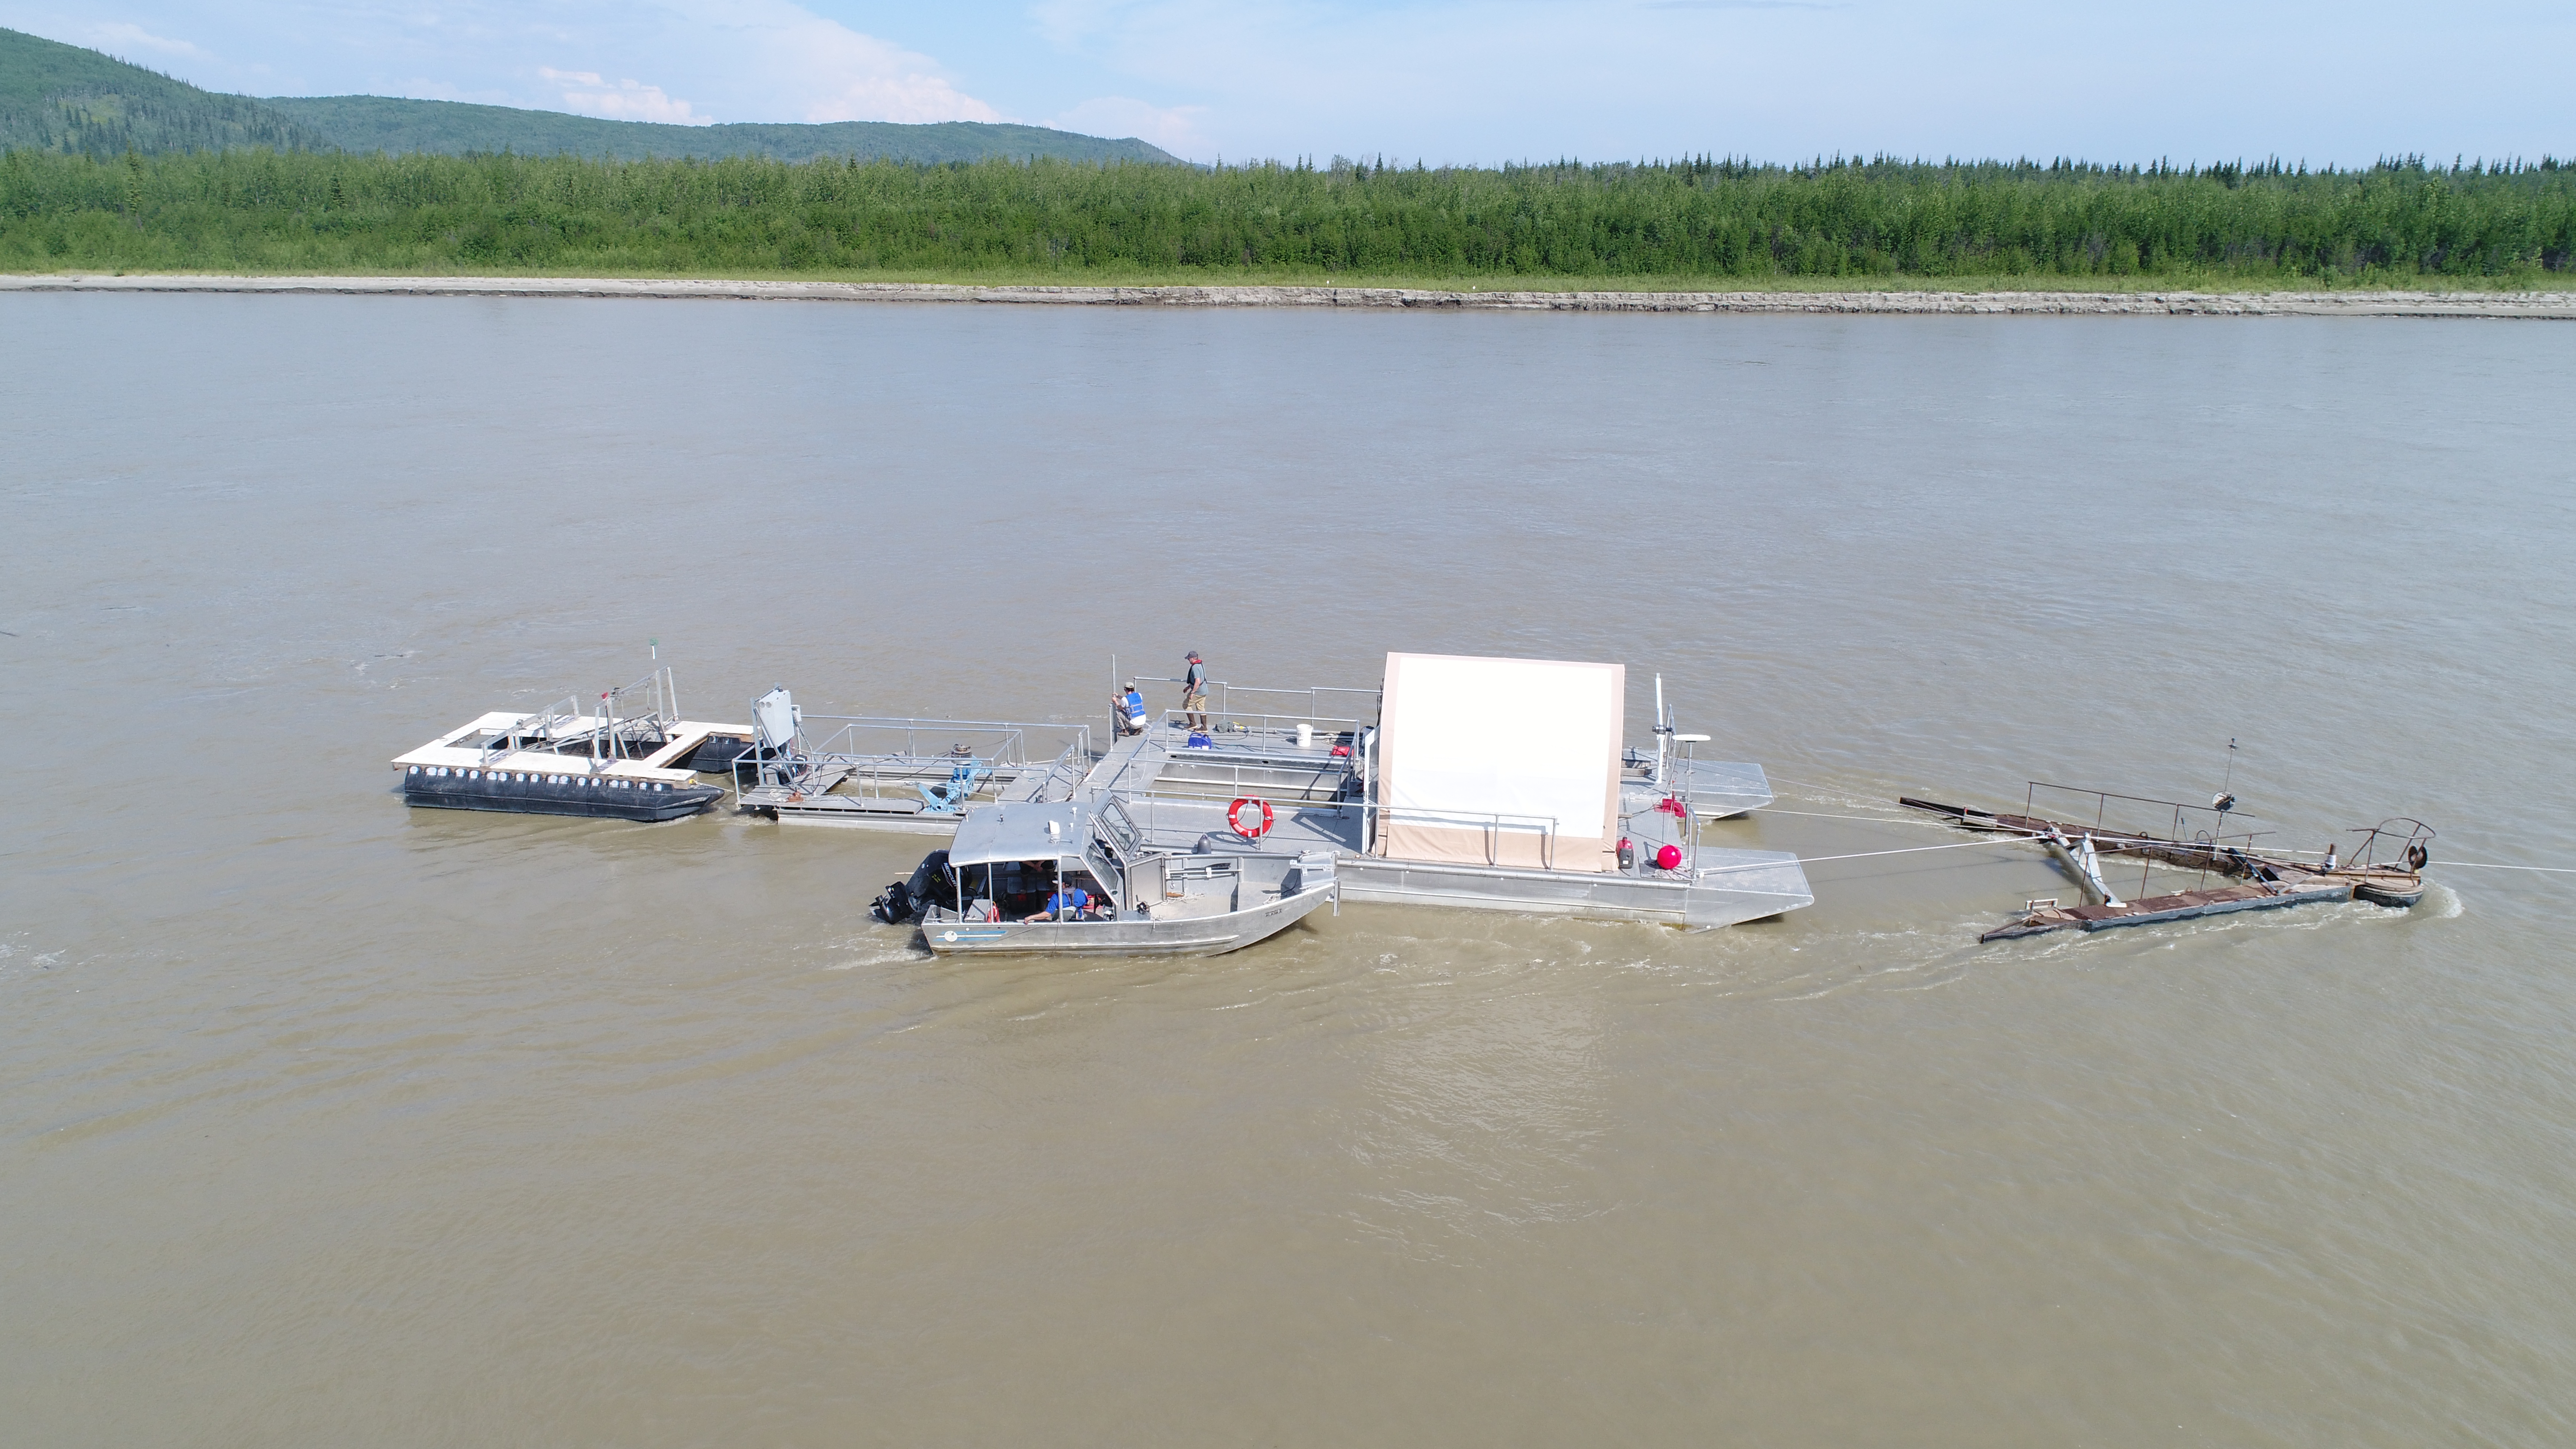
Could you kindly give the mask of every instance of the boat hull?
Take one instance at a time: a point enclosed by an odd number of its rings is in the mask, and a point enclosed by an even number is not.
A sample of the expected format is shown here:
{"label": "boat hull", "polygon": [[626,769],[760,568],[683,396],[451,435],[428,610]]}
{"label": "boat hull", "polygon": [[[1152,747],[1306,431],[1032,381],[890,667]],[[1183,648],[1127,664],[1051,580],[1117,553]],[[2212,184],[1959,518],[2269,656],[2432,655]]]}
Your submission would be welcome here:
{"label": "boat hull", "polygon": [[2420,903],[2426,890],[2419,881],[2410,888],[2366,883],[2356,885],[2353,892],[2354,899],[2386,907],[2402,909],[2410,908]]}
{"label": "boat hull", "polygon": [[1695,928],[1731,925],[1773,917],[1813,904],[1814,896],[1796,856],[1784,853],[1703,849],[1697,877],[1683,871],[1652,876],[1618,873],[1579,873],[1463,863],[1427,862],[1377,856],[1344,857],[1338,864],[1345,899],[1355,903],[1391,904],[1643,922]]}
{"label": "boat hull", "polygon": [[676,786],[661,782],[612,779],[592,775],[489,771],[478,772],[436,771],[412,765],[402,779],[405,804],[416,807],[617,819],[653,823],[699,814],[724,797],[725,791],[714,786]]}
{"label": "boat hull", "polygon": [[1245,948],[1288,928],[1333,897],[1335,887],[1326,883],[1265,905],[1223,915],[1169,920],[975,922],[929,919],[920,926],[927,947],[938,956],[990,955],[1119,957],[1134,956],[1210,956]]}
{"label": "boat hull", "polygon": [[747,738],[724,735],[710,735],[689,757],[684,767],[698,774],[732,774],[736,761],[754,749],[753,741]]}
{"label": "boat hull", "polygon": [[2108,906],[2044,909],[1980,936],[1983,943],[2067,930],[2093,931],[2183,921],[2244,912],[2348,901],[2356,895],[2349,883],[2283,889],[2247,885],[2215,891],[2189,891]]}

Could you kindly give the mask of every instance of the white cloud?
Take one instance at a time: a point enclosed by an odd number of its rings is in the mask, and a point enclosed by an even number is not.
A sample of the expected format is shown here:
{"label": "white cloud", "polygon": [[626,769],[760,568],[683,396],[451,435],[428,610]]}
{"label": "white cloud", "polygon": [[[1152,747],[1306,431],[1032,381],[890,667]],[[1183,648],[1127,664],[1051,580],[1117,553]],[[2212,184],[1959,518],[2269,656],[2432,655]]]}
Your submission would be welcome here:
{"label": "white cloud", "polygon": [[685,125],[713,125],[715,117],[697,114],[691,102],[670,97],[660,86],[644,84],[628,77],[610,86],[598,72],[563,71],[541,66],[537,73],[547,81],[564,87],[560,93],[563,104],[574,112],[610,119]]}
{"label": "white cloud", "polygon": [[115,22],[88,26],[86,30],[92,45],[113,54],[126,54],[137,48],[164,54],[204,59],[206,53],[189,41],[156,35],[133,23]]}
{"label": "white cloud", "polygon": [[958,91],[942,77],[911,74],[849,76],[841,80],[838,90],[806,106],[804,119],[810,122],[865,120],[913,123],[956,121],[995,122],[1003,118],[992,106]]}
{"label": "white cloud", "polygon": [[687,12],[751,42],[761,76],[809,122],[853,121],[928,122],[1002,120],[994,107],[957,89],[934,59],[777,0],[720,0],[687,7]]}
{"label": "white cloud", "polygon": [[1161,108],[1129,97],[1109,96],[1086,100],[1044,123],[1054,128],[1115,139],[1132,137],[1142,139],[1174,155],[1196,160],[1211,159],[1215,149],[1198,127],[1199,118],[1207,114],[1208,107],[1189,105]]}

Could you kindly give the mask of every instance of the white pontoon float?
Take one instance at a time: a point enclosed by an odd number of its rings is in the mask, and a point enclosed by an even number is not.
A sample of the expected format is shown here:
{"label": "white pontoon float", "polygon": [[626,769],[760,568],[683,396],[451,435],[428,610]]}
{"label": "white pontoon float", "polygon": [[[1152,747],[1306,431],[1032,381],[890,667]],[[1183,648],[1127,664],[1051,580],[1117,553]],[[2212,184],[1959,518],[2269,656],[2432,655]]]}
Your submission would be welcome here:
{"label": "white pontoon float", "polygon": [[[598,713],[587,713],[576,696],[540,712],[490,712],[394,759],[406,802],[412,806],[663,821],[698,813],[724,797],[723,788],[700,782],[698,774],[723,772],[752,740],[749,727],[681,719],[671,670],[665,665],[641,681],[603,692]],[[634,713],[623,712],[629,699],[644,707]]]}

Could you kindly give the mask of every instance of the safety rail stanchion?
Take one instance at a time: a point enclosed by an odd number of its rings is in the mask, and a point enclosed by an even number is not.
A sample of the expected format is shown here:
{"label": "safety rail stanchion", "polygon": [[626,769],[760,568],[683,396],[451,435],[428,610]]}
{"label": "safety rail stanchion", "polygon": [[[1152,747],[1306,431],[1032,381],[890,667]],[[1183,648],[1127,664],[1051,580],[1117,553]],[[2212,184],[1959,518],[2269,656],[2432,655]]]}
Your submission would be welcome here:
{"label": "safety rail stanchion", "polygon": [[1554,869],[1554,845],[1561,824],[1557,818],[1502,813],[1452,812],[1413,810],[1404,812],[1380,804],[1360,802],[1363,841],[1367,840],[1369,815],[1374,812],[1381,839],[1388,821],[1400,814],[1415,816],[1421,823],[1481,831],[1488,841],[1486,864],[1504,869],[1499,858],[1502,833],[1510,829],[1537,834],[1542,868]]}

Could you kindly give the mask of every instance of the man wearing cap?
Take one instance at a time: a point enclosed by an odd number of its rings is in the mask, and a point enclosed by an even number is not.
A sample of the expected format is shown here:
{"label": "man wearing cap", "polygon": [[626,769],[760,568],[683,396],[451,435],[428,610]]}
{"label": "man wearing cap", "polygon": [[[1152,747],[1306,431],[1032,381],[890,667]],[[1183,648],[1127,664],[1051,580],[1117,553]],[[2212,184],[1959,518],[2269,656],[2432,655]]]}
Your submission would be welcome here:
{"label": "man wearing cap", "polygon": [[1133,680],[1124,683],[1120,692],[1113,697],[1113,716],[1119,735],[1140,735],[1145,732],[1147,715],[1145,704]]}
{"label": "man wearing cap", "polygon": [[1042,910],[1024,919],[1031,922],[1056,920],[1061,921],[1079,920],[1092,908],[1093,899],[1088,892],[1078,887],[1064,885],[1049,895]]}
{"label": "man wearing cap", "polygon": [[1187,726],[1203,733],[1209,729],[1209,723],[1206,708],[1206,672],[1199,653],[1194,650],[1188,653],[1183,689],[1182,708]]}

